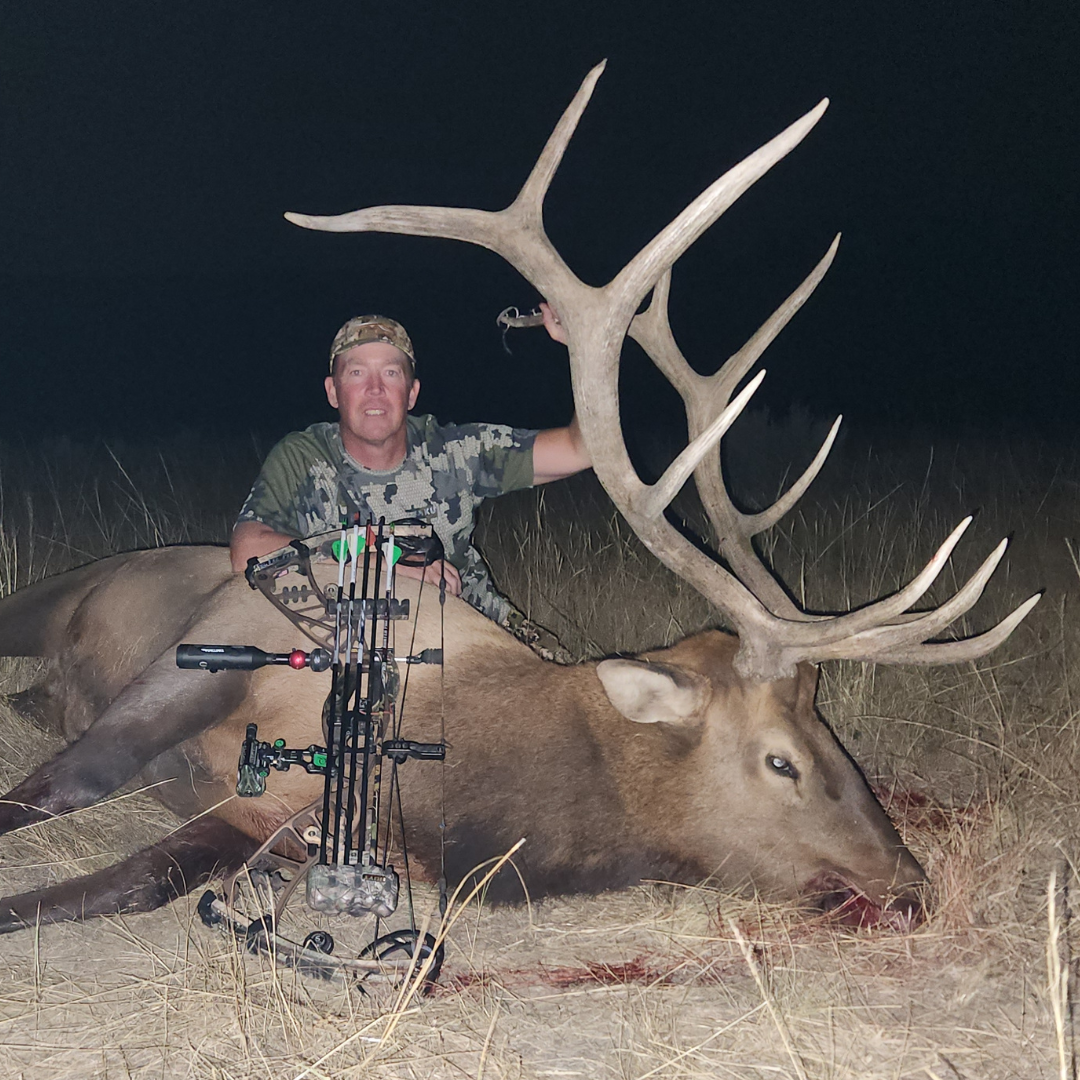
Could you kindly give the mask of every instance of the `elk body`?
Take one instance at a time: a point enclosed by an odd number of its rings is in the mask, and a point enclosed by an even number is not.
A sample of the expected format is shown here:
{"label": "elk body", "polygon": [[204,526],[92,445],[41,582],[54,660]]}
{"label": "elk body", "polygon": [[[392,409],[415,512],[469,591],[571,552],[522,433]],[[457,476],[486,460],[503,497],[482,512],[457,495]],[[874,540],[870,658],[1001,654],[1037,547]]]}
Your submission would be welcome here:
{"label": "elk body", "polygon": [[[448,874],[454,879],[526,836],[518,862],[531,894],[590,892],[653,878],[697,883],[710,877],[782,897],[808,893],[835,903],[856,892],[902,913],[911,909],[922,874],[856,769],[813,709],[817,670],[805,663],[790,678],[754,684],[734,672],[735,638],[712,630],[642,657],[563,667],[545,661],[463,602],[448,597],[445,612],[445,697],[436,670],[420,667],[412,671],[404,724],[417,739],[436,735],[442,709],[451,750],[446,773]],[[296,770],[272,776],[262,800],[233,799],[239,746],[248,722],[294,746],[320,740],[319,719],[330,675],[276,668],[215,674],[175,669],[174,645],[181,640],[257,641],[282,652],[296,644],[296,630],[229,568],[227,550],[216,548],[172,548],[115,557],[22,591],[0,603],[0,651],[50,656],[54,661],[48,678],[18,703],[72,744],[4,797],[0,828],[7,830],[99,800],[135,776],[180,817],[195,820],[158,847],[94,876],[0,902],[0,928],[14,929],[41,921],[154,906],[204,878],[215,867],[236,868],[289,814],[319,798],[323,781]],[[410,854],[434,877],[439,875],[440,765],[415,762],[400,771]],[[421,599],[416,648],[439,646],[439,611],[432,589]],[[504,900],[521,897],[517,876],[504,873],[494,885]],[[412,582],[398,591],[417,600]]]}
{"label": "elk body", "polygon": [[[439,788],[446,782],[448,874],[454,878],[525,836],[521,867],[532,894],[601,890],[648,878],[693,882],[709,878],[779,896],[811,895],[829,907],[854,896],[875,913],[905,919],[918,914],[923,876],[856,767],[814,712],[817,661],[845,657],[879,662],[950,663],[983,655],[1004,640],[1037,600],[1034,596],[989,632],[964,641],[930,642],[976,602],[1005,549],[1001,544],[955,596],[937,609],[910,614],[940,571],[968,522],[957,528],[913,581],[894,595],[850,613],[826,616],[801,611],[755,554],[751,539],[792,507],[824,462],[837,426],[805,473],[776,505],[754,516],[736,512],[720,474],[716,444],[761,379],[732,396],[764,349],[815,288],[835,255],[836,244],[758,333],[712,377],[697,376],[677,349],[665,314],[671,265],[726,207],[801,140],[824,112],[824,103],[720,178],[601,289],[586,286],[568,269],[542,230],[542,199],[603,66],[591,72],[554,132],[518,198],[504,212],[388,205],[328,219],[287,215],[299,225],[341,231],[386,231],[455,238],[485,245],[506,258],[553,304],[567,328],[576,407],[598,478],[644,544],[727,615],[739,637],[706,631],[665,650],[568,668],[547,663],[460,601],[446,600],[445,698],[436,672],[418,668],[409,689],[410,723],[430,724],[444,714],[450,750],[444,779],[435,764],[411,763],[401,774],[411,852],[431,874],[438,873]],[[0,602],[0,654],[52,657],[52,674],[22,702],[71,743],[0,802],[0,832],[98,801],[133,778],[158,785],[154,794],[189,822],[161,843],[101,873],[0,902],[0,930],[91,914],[150,909],[204,880],[216,868],[235,869],[292,813],[315,800],[323,782],[296,770],[273,779],[273,801],[232,799],[238,749],[248,722],[294,746],[316,741],[330,677],[273,669],[211,676],[175,669],[174,648],[179,641],[257,642],[264,649],[283,652],[297,645],[295,629],[230,570],[224,548],[173,548],[114,557],[23,590]],[[655,485],[645,485],[630,466],[618,418],[618,362],[627,335],[637,340],[679,391],[686,404],[691,443]],[[723,564],[687,540],[666,518],[666,507],[692,473],[715,531]],[[439,645],[438,606],[420,604],[416,648]],[[634,314],[651,290],[649,310]]]}

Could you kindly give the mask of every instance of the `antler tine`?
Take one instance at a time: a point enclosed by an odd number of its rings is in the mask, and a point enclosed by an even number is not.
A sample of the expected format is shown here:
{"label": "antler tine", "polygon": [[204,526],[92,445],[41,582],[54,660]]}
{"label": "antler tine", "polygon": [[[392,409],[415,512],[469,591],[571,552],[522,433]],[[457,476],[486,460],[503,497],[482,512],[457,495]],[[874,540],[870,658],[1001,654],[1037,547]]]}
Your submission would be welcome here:
{"label": "antler tine", "polygon": [[1042,598],[1042,592],[1032,595],[991,629],[973,637],[951,642],[930,642],[890,648],[886,651],[868,650],[864,655],[856,649],[844,650],[842,658],[860,661],[921,665],[945,665],[976,660],[986,655],[1001,645]]}
{"label": "antler tine", "polygon": [[841,238],[838,233],[823,256],[806,277],[778,307],[752,336],[709,380],[709,393],[726,401],[738,384],[749,371],[772,342],[811,296],[833,264]]}
{"label": "antler tine", "polygon": [[875,655],[881,658],[888,658],[893,650],[924,642],[941,632],[969,610],[980,598],[989,580],[1007,549],[1008,541],[1003,539],[983,562],[979,568],[948,601],[929,611],[901,621],[882,620],[868,630],[852,634],[838,643],[841,653],[834,653],[834,649],[824,648],[820,657],[815,649],[814,659],[823,659],[850,655],[852,651]]}
{"label": "antler tine", "polygon": [[[648,309],[634,318],[628,331],[679,392],[686,407],[689,431],[694,446],[711,421],[709,414],[722,413],[738,383],[819,285],[835,258],[840,238],[838,234],[819,263],[768,319],[752,338],[713,375],[706,378],[693,371],[674,339],[668,312],[671,273],[668,269],[656,284]],[[739,512],[730,499],[718,456],[697,470],[696,481],[699,495],[716,533],[720,550],[735,572],[765,606],[775,614],[795,621],[807,620],[754,550],[750,538],[774,524],[795,505],[822,467],[835,440],[840,422],[838,418],[809,467],[781,499],[765,510],[751,516]]]}
{"label": "antler tine", "polygon": [[331,216],[311,215],[286,211],[284,217],[293,224],[312,230],[343,233],[348,232],[376,232],[449,238],[476,243],[498,250],[479,237],[486,232],[496,213],[476,209],[398,204],[388,204]]}
{"label": "antler tine", "polygon": [[606,59],[598,64],[589,72],[574,98],[563,114],[547,142],[531,173],[522,187],[511,208],[519,208],[542,232],[542,207],[549,187],[583,113],[590,100],[596,84],[606,67]]}
{"label": "antler tine", "polygon": [[743,676],[767,681],[793,672],[797,662],[845,659],[893,663],[942,664],[977,658],[997,647],[1037,603],[1041,593],[1029,599],[995,627],[981,635],[958,642],[933,642],[927,641],[975,606],[1006,550],[1008,541],[1001,541],[964,585],[945,603],[925,613],[907,613],[932,584],[972,519],[967,517],[958,525],[915,579],[892,596],[845,615],[820,617],[806,623],[774,618],[772,627],[744,639],[734,664]]}
{"label": "antler tine", "polygon": [[668,306],[671,286],[671,267],[667,268],[655,284],[648,308],[635,316],[627,334],[640,345],[680,394],[688,408],[705,392],[712,398],[710,404],[714,409],[718,398],[725,406],[735,387],[816,289],[835,259],[841,237],[838,232],[825,254],[807,276],[745,344],[710,377],[695,372],[676,343],[670,323]]}
{"label": "antler tine", "polygon": [[[853,639],[857,636],[878,629],[888,629],[926,593],[940,573],[956,545],[973,520],[969,515],[959,523],[916,576],[905,586],[892,595],[855,611],[811,623],[790,624],[780,632],[784,645],[798,649],[800,660],[819,657],[826,647]],[[917,620],[904,620],[902,626],[912,626]],[[1000,559],[1002,552],[997,550],[991,559]],[[931,635],[927,631],[920,640]],[[963,612],[957,611],[953,619]],[[987,566],[985,562],[979,573]]]}
{"label": "antler tine", "polygon": [[439,237],[473,243],[498,253],[559,307],[565,321],[571,325],[576,307],[570,298],[577,292],[587,288],[570,270],[548,238],[542,224],[543,200],[572,136],[607,62],[603,60],[589,72],[569,106],[564,112],[515,200],[501,212],[464,208],[408,205],[399,204],[375,206],[335,216],[319,216],[288,212],[283,216],[292,223],[308,229],[333,232],[374,232]]}
{"label": "antler tine", "polygon": [[789,512],[807,490],[823,466],[831,450],[839,431],[842,420],[841,415],[836,418],[813,460],[800,477],[771,507],[752,515],[741,515],[748,535],[756,535],[773,526]]}
{"label": "antler tine", "polygon": [[705,190],[647,244],[627,265],[611,283],[617,292],[628,299],[629,310],[634,311],[665,270],[671,267],[692,244],[747,190],[802,141],[823,115],[829,103],[826,97],[817,106],[757,150],[738,163]]}
{"label": "antler tine", "polygon": [[[841,418],[837,418],[813,461],[787,492],[770,507],[755,514],[742,514],[732,503],[723,473],[722,463],[718,461],[714,470],[700,469],[695,477],[700,497],[716,532],[724,555],[739,575],[752,573],[757,595],[776,613],[794,619],[798,610],[759,559],[750,542],[751,537],[776,524],[796,503],[822,468],[835,441]],[[738,352],[734,354],[708,381],[708,390],[702,397],[713,409],[727,401],[737,385],[779,333],[812,294],[831,266],[837,252],[840,238],[838,233],[826,253],[807,276]],[[687,404],[691,426],[699,423],[703,404]]]}
{"label": "antler tine", "polygon": [[[656,284],[648,308],[632,320],[628,332],[680,394],[686,410],[690,444],[669,468],[670,473],[695,445],[699,445],[709,428],[705,412],[707,405],[725,417],[729,399],[718,399],[707,392],[713,377],[700,376],[691,367],[675,340],[668,313],[671,273],[668,268]],[[723,543],[727,536],[741,534],[742,517],[731,503],[721,477],[717,486],[722,494],[719,505],[706,500],[709,489],[702,477],[719,478],[719,453],[707,464],[696,469],[696,485],[706,511],[716,530],[721,551],[729,561],[736,576],[769,611],[794,619],[805,618],[772,576],[754,555],[747,536],[744,550],[735,550],[733,560],[731,546]],[[678,492],[676,486],[670,493],[669,501]],[[736,614],[728,612],[731,619],[737,619]]]}
{"label": "antler tine", "polygon": [[690,442],[666,470],[658,481],[644,490],[637,509],[647,517],[656,517],[663,513],[704,457],[715,447],[734,421],[741,413],[765,377],[766,371],[762,370],[704,431]]}
{"label": "antler tine", "polygon": [[628,335],[640,345],[655,365],[674,387],[688,407],[690,402],[695,400],[708,384],[708,379],[693,370],[675,340],[671,326],[668,307],[671,284],[672,270],[669,266],[660,277],[653,289],[648,307],[633,318],[628,329]]}

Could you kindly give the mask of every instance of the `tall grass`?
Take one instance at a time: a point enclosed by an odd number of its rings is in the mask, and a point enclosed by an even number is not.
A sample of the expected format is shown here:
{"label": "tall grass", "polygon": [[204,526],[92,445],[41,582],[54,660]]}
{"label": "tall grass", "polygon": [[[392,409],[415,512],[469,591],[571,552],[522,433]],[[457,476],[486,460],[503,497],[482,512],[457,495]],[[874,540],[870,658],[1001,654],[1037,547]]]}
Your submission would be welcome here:
{"label": "tall grass", "polygon": [[263,450],[255,440],[209,441],[193,432],[162,445],[118,441],[82,443],[60,438],[40,443],[0,443],[0,594],[83,563],[123,551],[171,544],[226,543],[238,509],[259,466]]}
{"label": "tall grass", "polygon": [[[45,1077],[553,1076],[669,1077],[970,1078],[1074,1076],[1071,972],[1077,963],[1071,916],[1080,823],[1080,629],[1072,612],[1080,592],[1076,553],[1079,462],[1076,448],[970,440],[951,447],[896,433],[868,439],[849,438],[790,519],[762,539],[762,551],[800,602],[818,611],[858,606],[898,587],[919,568],[962,516],[977,518],[932,600],[945,597],[1005,534],[1014,544],[963,633],[984,629],[1039,587],[1048,595],[1005,646],[982,662],[938,669],[826,664],[819,699],[821,712],[865,771],[933,879],[937,906],[928,924],[913,934],[841,934],[790,909],[698,889],[641,888],[597,899],[550,901],[531,911],[478,909],[454,929],[443,990],[387,1020],[388,1000],[306,984],[264,966],[198,928],[190,900],[155,915],[43,930],[3,941],[7,970],[0,1000],[1,1075]],[[48,445],[0,447],[0,590],[115,551],[164,543],[223,542],[259,461],[254,445],[210,446],[194,437],[161,447]],[[627,529],[591,476],[489,503],[476,535],[503,590],[580,658],[641,650],[723,622],[721,615],[658,564]],[[99,866],[168,827],[168,814],[142,796],[4,839],[0,893]],[[727,448],[728,473],[741,504],[760,507],[780,490],[786,465],[762,445],[786,444],[797,461],[809,459],[819,426],[799,416],[786,425],[758,415]],[[31,729],[9,716],[0,723],[0,780],[15,783],[45,752]],[[693,527],[705,519],[687,491],[675,509]]]}

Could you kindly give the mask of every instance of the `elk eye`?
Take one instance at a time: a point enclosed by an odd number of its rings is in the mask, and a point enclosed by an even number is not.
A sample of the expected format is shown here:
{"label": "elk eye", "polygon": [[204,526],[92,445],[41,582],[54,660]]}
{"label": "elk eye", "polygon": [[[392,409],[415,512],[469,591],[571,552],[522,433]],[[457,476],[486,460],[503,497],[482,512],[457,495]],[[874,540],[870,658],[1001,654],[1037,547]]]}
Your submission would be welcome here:
{"label": "elk eye", "polygon": [[798,780],[799,776],[798,771],[791,762],[786,759],[776,755],[768,755],[766,758],[766,763],[775,773],[793,780]]}

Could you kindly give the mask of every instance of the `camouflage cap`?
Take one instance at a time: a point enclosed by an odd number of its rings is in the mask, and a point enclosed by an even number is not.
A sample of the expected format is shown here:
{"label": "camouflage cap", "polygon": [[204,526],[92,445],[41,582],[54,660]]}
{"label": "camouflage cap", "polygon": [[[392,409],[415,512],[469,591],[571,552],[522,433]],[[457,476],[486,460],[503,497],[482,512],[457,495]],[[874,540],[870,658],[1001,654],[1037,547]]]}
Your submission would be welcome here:
{"label": "camouflage cap", "polygon": [[393,345],[406,355],[415,370],[415,357],[411,340],[403,327],[395,320],[378,315],[365,315],[351,318],[337,333],[333,341],[330,354],[330,371],[333,375],[335,358],[355,346],[371,342],[383,342]]}

